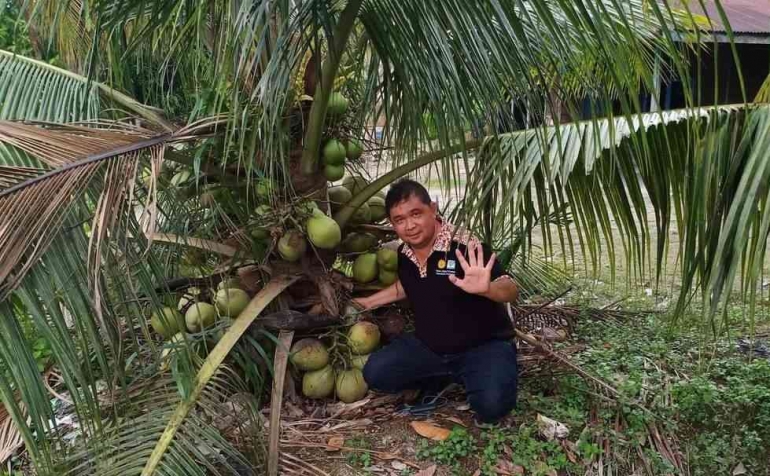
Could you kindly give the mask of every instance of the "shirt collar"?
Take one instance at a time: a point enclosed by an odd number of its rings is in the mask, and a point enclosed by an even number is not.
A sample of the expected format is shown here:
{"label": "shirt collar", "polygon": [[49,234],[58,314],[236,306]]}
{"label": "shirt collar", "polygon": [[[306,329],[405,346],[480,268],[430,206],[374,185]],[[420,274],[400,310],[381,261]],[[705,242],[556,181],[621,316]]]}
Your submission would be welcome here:
{"label": "shirt collar", "polygon": [[[432,252],[441,252],[448,253],[451,249],[451,245],[453,241],[468,245],[470,241],[478,241],[467,230],[463,229],[456,230],[455,226],[440,217],[437,217],[438,226],[440,227],[433,245]],[[418,269],[421,277],[427,276],[427,260],[425,264],[420,263],[412,247],[408,244],[402,241],[401,253],[405,255]]]}

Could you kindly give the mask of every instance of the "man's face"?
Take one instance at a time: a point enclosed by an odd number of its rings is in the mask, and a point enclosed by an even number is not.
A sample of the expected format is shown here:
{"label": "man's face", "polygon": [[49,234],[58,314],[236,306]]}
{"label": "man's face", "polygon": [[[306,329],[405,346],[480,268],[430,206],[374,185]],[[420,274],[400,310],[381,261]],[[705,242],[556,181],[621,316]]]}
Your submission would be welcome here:
{"label": "man's face", "polygon": [[435,203],[425,204],[418,197],[411,195],[405,200],[397,204],[391,208],[389,217],[396,233],[402,241],[413,247],[421,247],[430,245],[435,235],[437,222],[436,221],[437,207]]}

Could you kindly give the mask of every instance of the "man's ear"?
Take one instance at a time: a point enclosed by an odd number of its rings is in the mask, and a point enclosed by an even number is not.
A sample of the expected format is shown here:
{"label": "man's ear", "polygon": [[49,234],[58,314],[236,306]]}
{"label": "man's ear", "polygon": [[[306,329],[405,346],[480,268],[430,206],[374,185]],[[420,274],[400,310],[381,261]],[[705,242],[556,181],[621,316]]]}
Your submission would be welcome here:
{"label": "man's ear", "polygon": [[430,206],[430,208],[434,215],[438,215],[438,206],[436,202],[435,201],[431,201]]}

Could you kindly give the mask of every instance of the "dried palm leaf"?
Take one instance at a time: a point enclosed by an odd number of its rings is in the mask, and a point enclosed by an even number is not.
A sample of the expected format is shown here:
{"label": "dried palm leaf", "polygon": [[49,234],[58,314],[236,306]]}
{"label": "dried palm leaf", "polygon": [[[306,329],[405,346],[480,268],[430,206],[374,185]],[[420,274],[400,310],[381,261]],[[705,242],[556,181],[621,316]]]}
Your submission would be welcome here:
{"label": "dried palm leaf", "polygon": [[[151,132],[118,124],[95,124],[91,127],[81,126],[64,126],[48,127],[0,121],[0,143],[17,148],[54,169],[28,178],[0,191],[0,300],[6,298],[57,235],[57,231],[72,205],[81,199],[96,177],[101,177],[103,185],[96,207],[89,250],[89,265],[94,271],[105,236],[124,214],[126,202],[132,197],[133,183],[138,162],[142,153],[148,152],[156,165],[161,160],[168,135],[154,136]],[[98,279],[92,274],[96,309],[100,309]],[[29,171],[6,168],[6,174],[18,178]]]}
{"label": "dried palm leaf", "polygon": [[[4,463],[9,458],[23,445],[23,439],[15,423],[10,415],[4,407],[0,407],[0,464]],[[20,405],[21,410],[25,414],[25,407]]]}

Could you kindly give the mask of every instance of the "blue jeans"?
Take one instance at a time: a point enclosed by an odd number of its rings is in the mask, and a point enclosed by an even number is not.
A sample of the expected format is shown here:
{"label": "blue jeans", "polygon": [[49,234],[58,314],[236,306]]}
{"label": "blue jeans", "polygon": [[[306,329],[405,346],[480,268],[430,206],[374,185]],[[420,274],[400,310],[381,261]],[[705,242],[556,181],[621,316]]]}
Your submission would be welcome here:
{"label": "blue jeans", "polygon": [[436,354],[412,334],[405,334],[371,355],[364,369],[364,377],[368,385],[376,390],[388,393],[395,393],[406,389],[419,388],[438,379],[447,379],[462,384],[465,388],[469,403],[482,423],[493,423],[510,413],[516,404],[517,384],[517,364],[515,343],[503,340],[493,340],[479,346],[457,354]]}

